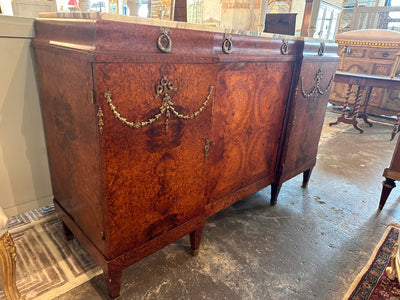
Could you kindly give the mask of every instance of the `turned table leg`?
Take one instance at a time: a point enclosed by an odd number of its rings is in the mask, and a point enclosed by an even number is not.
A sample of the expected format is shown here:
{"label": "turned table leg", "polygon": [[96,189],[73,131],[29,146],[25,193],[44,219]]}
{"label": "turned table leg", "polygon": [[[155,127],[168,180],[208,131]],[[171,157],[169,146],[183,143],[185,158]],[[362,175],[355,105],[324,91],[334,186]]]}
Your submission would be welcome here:
{"label": "turned table leg", "polygon": [[194,256],[198,255],[200,244],[203,229],[203,225],[202,227],[200,227],[194,231],[190,233],[190,243],[191,245],[190,254]]}
{"label": "turned table leg", "polygon": [[368,120],[368,116],[367,111],[369,103],[371,91],[372,91],[372,87],[368,87],[365,98],[364,103],[362,107],[362,111],[359,115],[358,117],[363,119],[364,122],[370,126],[368,127],[372,127],[374,125]]}
{"label": "turned table leg", "polygon": [[394,180],[389,178],[385,178],[387,179],[383,182],[382,183],[383,186],[380,201],[379,206],[379,210],[381,210],[385,204],[388,197],[391,191],[396,185]]}
{"label": "turned table leg", "polygon": [[338,119],[334,122],[329,123],[329,126],[337,125],[345,120],[346,120],[346,112],[347,108],[349,105],[349,100],[352,88],[352,84],[349,84],[348,87],[345,98],[345,101],[343,105],[341,115],[337,118]]}
{"label": "turned table leg", "polygon": [[359,113],[361,100],[363,91],[363,87],[362,86],[358,86],[354,105],[353,110],[351,114],[352,118],[348,118],[345,116],[346,110],[348,106],[352,85],[350,84],[349,84],[344,105],[343,104],[342,115],[337,118],[336,122],[329,123],[329,126],[338,125],[336,124],[342,123],[354,125],[352,126],[361,133],[363,133],[363,131],[358,125],[357,118]]}

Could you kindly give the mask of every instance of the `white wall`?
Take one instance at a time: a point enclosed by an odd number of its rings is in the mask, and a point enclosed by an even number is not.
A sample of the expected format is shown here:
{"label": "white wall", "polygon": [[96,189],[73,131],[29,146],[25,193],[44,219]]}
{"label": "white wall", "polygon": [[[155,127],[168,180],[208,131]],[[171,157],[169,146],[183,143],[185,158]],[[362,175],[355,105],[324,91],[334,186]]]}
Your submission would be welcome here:
{"label": "white wall", "polygon": [[14,215],[52,203],[52,193],[42,121],[35,75],[32,51],[30,47],[31,40],[34,36],[33,19],[4,16],[0,16],[0,151],[0,204],[8,216]]}

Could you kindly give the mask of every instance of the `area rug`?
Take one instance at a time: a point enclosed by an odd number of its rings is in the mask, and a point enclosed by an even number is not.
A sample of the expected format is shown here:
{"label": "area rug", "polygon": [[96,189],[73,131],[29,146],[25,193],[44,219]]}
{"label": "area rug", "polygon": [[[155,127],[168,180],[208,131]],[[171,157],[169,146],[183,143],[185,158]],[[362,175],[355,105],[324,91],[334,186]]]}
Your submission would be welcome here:
{"label": "area rug", "polygon": [[390,259],[393,248],[398,239],[400,228],[398,224],[390,223],[382,238],[376,247],[367,264],[359,274],[346,294],[344,299],[359,300],[369,299],[372,300],[400,299],[400,286],[397,280],[390,280],[386,274],[385,270],[390,264]]}
{"label": "area rug", "polygon": [[[89,280],[102,272],[93,259],[84,249],[76,239],[66,240],[62,226],[54,211],[54,206],[51,205],[10,218],[9,230],[16,246],[17,252],[16,283],[21,295],[27,300],[38,300],[53,299],[58,296]],[[0,287],[0,299],[6,299],[2,290]]]}

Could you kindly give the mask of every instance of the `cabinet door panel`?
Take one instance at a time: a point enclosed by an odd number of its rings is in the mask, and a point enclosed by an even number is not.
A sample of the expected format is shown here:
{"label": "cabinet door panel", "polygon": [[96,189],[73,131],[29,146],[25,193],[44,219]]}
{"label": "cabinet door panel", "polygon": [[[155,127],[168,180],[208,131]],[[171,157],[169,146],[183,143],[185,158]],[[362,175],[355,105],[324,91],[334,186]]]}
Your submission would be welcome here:
{"label": "cabinet door panel", "polygon": [[[337,63],[336,61],[319,63],[315,62],[304,62],[300,76],[301,79],[298,84],[295,98],[292,106],[287,136],[285,142],[283,164],[281,183],[300,173],[305,171],[314,166],[318,149],[318,145],[325,115],[327,103],[329,98],[330,86]],[[312,95],[309,95],[313,88],[318,86],[323,95],[321,95],[317,92]],[[317,74],[321,71],[322,73],[321,82],[317,82]]]}
{"label": "cabinet door panel", "polygon": [[257,181],[266,178],[272,183],[274,173],[278,147],[287,96],[291,78],[292,62],[276,63],[258,62],[260,63],[244,63],[222,64],[218,77],[218,88],[216,100],[214,105],[213,120],[212,124],[214,145],[210,155],[210,183],[208,189],[210,197],[209,202],[215,201]]}
{"label": "cabinet door panel", "polygon": [[[100,103],[103,108],[103,133],[100,138],[105,206],[109,215],[108,219],[111,224],[108,238],[114,241],[109,243],[109,256],[113,257],[148,241],[173,228],[178,226],[203,213],[205,204],[204,190],[206,177],[204,148],[206,138],[209,137],[213,94],[205,104],[211,85],[215,85],[216,67],[211,65],[149,64],[138,65],[132,64],[100,64],[96,70]],[[112,91],[112,103],[119,114],[128,121],[145,122],[154,122],[137,129],[131,128],[116,118],[107,102],[101,95],[106,91]],[[162,105],[169,105],[169,112],[160,110]],[[161,94],[162,87],[166,89],[168,96]],[[196,117],[190,114],[198,111]],[[174,115],[173,110],[182,115]],[[165,75],[166,81],[160,82]],[[157,85],[160,93],[155,92]],[[203,105],[205,109],[199,110]]]}

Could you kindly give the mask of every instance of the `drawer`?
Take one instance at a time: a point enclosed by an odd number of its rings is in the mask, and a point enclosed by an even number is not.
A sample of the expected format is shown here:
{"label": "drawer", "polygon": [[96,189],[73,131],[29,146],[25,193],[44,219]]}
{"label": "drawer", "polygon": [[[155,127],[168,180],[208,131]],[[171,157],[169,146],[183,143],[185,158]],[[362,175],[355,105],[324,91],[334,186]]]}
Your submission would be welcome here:
{"label": "drawer", "polygon": [[397,53],[398,52],[387,49],[372,49],[368,51],[368,58],[372,59],[387,60],[393,60],[393,62],[396,58],[396,55]]}

